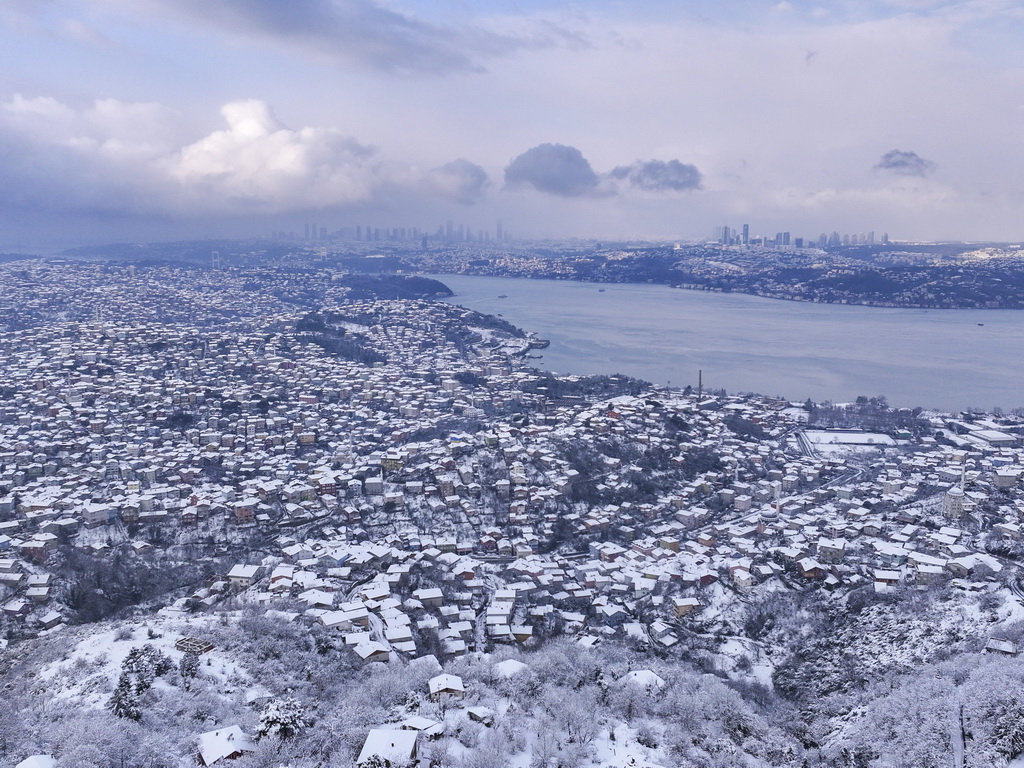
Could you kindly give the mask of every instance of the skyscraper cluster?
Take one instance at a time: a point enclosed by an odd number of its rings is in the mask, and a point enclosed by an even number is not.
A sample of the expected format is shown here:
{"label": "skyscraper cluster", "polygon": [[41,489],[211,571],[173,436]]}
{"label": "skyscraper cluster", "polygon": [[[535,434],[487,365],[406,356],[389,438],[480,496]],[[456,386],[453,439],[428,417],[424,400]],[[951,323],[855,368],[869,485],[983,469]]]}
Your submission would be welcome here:
{"label": "skyscraper cluster", "polygon": [[[321,242],[329,239],[365,242],[393,241],[420,241],[425,245],[429,242],[451,243],[468,242],[492,242],[491,231],[484,229],[476,229],[464,224],[457,225],[450,218],[432,234],[417,227],[379,227],[368,224],[359,224],[341,227],[333,231],[313,223],[306,223],[301,234],[293,230],[272,232],[271,237],[276,240],[314,242]],[[509,233],[504,227],[502,219],[497,219],[494,242],[508,242],[511,238]]]}
{"label": "skyscraper cluster", "polygon": [[835,231],[830,234],[823,233],[816,239],[793,237],[789,231],[778,232],[773,236],[766,235],[750,236],[750,224],[744,224],[740,230],[727,225],[716,227],[713,240],[723,245],[740,246],[756,246],[779,249],[801,249],[807,247],[830,247],[889,244],[888,233],[883,233],[880,240],[876,240],[875,232],[848,234],[841,234]]}
{"label": "skyscraper cluster", "polygon": [[382,241],[414,241],[419,239],[423,233],[418,227],[376,227],[369,224],[365,225],[359,225],[342,227],[333,234],[339,239],[369,242]]}
{"label": "skyscraper cluster", "polygon": [[[438,227],[433,237],[435,241],[447,243],[466,242],[492,242],[490,230],[480,229],[474,231],[471,227],[461,224],[457,226],[450,219]],[[510,235],[504,228],[502,220],[497,219],[494,241],[499,242],[506,242],[510,240]]]}
{"label": "skyscraper cluster", "polygon": [[277,240],[300,240],[310,242],[322,241],[327,240],[330,235],[327,228],[323,226],[319,226],[315,223],[306,222],[303,226],[303,232],[300,234],[293,230],[272,231],[271,238]]}
{"label": "skyscraper cluster", "polygon": [[883,233],[880,239],[876,241],[876,237],[875,232],[847,234],[841,234],[834,230],[833,232],[827,235],[824,233],[820,234],[817,241],[819,247],[857,246],[860,245],[873,245],[878,244],[887,245],[889,241],[888,233]]}

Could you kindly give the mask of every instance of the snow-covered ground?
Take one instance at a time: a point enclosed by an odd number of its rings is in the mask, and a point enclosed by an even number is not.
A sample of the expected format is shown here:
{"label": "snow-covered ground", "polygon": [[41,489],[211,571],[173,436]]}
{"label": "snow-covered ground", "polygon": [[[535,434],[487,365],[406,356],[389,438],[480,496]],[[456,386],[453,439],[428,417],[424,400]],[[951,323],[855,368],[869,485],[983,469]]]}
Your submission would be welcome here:
{"label": "snow-covered ground", "polygon": [[[170,657],[176,668],[184,653],[174,647],[180,638],[202,636],[204,627],[214,620],[210,615],[183,619],[152,617],[140,626],[123,625],[102,628],[92,627],[65,631],[64,636],[71,644],[65,657],[43,664],[37,675],[37,685],[44,686],[54,698],[68,700],[83,706],[101,709],[106,705],[125,659],[133,648],[149,645]],[[201,657],[201,674],[213,681],[217,689],[226,694],[236,693],[248,681],[248,674],[225,650],[215,648]],[[156,687],[168,685],[159,678],[153,683]]]}

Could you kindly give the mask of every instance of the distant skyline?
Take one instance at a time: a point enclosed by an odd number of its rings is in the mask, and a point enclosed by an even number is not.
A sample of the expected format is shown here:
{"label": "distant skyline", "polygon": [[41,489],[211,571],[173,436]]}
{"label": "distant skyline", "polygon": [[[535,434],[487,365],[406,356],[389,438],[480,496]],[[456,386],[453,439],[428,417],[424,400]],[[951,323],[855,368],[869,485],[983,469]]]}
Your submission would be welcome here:
{"label": "distant skyline", "polygon": [[0,5],[0,252],[95,242],[243,236],[298,230],[312,220],[329,230],[361,224],[417,227],[429,231],[450,218],[492,234],[498,217],[518,236],[531,238],[702,239],[723,222],[749,222],[751,231],[774,233],[780,222],[795,233],[887,231],[899,239],[1021,241],[1024,230],[1024,8],[1012,0],[888,0],[817,3],[726,0],[623,2],[400,0],[8,0]]}

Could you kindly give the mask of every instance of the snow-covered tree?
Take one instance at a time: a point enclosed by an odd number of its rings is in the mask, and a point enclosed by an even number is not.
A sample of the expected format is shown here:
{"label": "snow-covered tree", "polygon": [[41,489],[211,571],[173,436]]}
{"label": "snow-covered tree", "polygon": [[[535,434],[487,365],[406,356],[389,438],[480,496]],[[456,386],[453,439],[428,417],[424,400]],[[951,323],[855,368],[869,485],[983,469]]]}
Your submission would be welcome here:
{"label": "snow-covered tree", "polygon": [[273,700],[269,702],[261,713],[259,723],[256,730],[257,740],[268,736],[282,739],[289,739],[310,725],[310,721],[306,716],[303,708],[300,703],[293,698],[289,697],[283,700]]}
{"label": "snow-covered tree", "polygon": [[120,676],[116,687],[106,706],[117,717],[138,721],[143,716],[138,701],[137,687],[133,682],[131,675],[126,670]]}
{"label": "snow-covered tree", "polygon": [[188,651],[183,654],[179,663],[179,674],[183,682],[184,687],[187,691],[191,686],[191,681],[197,677],[199,672],[200,662],[199,655],[194,651]]}
{"label": "snow-covered tree", "polygon": [[136,690],[141,693],[150,688],[154,680],[170,671],[174,667],[170,657],[150,644],[131,649],[122,664],[123,674],[133,674]]}
{"label": "snow-covered tree", "polygon": [[938,678],[923,676],[901,680],[893,691],[872,701],[858,726],[859,734],[856,743],[875,757],[871,765],[881,768],[894,768],[911,765],[921,768],[943,768],[948,765],[953,749],[952,738],[960,733],[958,695],[950,678]]}
{"label": "snow-covered tree", "polygon": [[416,763],[411,763],[407,766],[400,763],[394,763],[378,755],[373,755],[361,764],[361,768],[411,768]]}

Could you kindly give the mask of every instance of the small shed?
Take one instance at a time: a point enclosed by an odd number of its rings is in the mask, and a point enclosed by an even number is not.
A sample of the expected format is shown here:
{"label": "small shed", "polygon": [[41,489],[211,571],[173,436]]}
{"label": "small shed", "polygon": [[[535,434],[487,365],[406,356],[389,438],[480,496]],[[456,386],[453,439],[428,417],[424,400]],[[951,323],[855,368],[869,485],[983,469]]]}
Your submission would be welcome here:
{"label": "small shed", "polygon": [[414,731],[425,734],[430,739],[438,738],[444,734],[444,725],[428,718],[417,715],[409,717],[402,721],[400,725],[402,730]]}
{"label": "small shed", "polygon": [[489,708],[481,706],[471,707],[466,710],[468,716],[471,721],[478,722],[488,727],[493,725],[495,713]]}
{"label": "small shed", "polygon": [[1016,656],[1019,652],[1016,643],[1007,639],[993,637],[986,644],[985,650],[991,653],[997,653],[1010,656]]}

